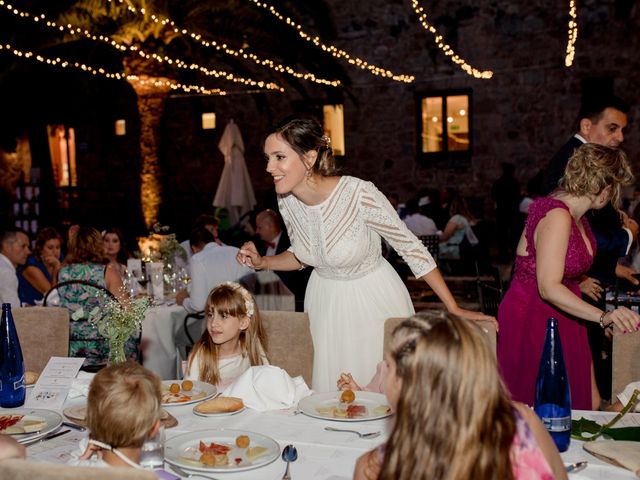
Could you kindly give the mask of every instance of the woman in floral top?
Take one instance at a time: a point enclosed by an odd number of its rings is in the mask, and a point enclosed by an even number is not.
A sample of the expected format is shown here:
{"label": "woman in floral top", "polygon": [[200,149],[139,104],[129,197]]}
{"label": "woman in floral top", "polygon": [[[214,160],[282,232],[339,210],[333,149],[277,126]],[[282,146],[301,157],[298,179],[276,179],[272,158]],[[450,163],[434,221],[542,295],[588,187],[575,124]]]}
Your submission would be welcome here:
{"label": "woman in floral top", "polygon": [[[106,364],[109,354],[108,342],[98,331],[97,327],[89,321],[89,314],[104,302],[105,296],[96,288],[80,284],[59,287],[60,305],[68,309],[71,317],[69,355],[73,357],[86,357],[84,366],[97,366]],[[58,272],[58,283],[73,280],[83,280],[105,288],[118,299],[122,299],[125,294],[119,273],[108,263],[102,237],[98,231],[90,227],[80,227],[69,241],[69,252],[63,265]],[[137,355],[137,347],[135,339],[130,339],[126,347],[127,356],[134,359]]]}

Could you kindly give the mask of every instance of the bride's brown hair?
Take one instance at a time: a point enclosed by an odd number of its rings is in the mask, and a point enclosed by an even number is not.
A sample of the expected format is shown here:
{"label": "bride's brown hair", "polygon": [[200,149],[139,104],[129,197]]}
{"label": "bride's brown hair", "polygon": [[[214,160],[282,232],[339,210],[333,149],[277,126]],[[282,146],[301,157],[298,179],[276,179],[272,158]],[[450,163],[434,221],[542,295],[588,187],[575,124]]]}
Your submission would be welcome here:
{"label": "bride's brown hair", "polygon": [[418,314],[400,324],[394,331],[389,354],[396,364],[396,375],[403,381],[397,407],[395,426],[386,445],[384,459],[379,479],[407,480],[425,479],[434,480],[508,480],[513,479],[510,450],[516,429],[514,411],[510,398],[498,374],[495,357],[489,348],[484,332],[475,323],[447,314]]}

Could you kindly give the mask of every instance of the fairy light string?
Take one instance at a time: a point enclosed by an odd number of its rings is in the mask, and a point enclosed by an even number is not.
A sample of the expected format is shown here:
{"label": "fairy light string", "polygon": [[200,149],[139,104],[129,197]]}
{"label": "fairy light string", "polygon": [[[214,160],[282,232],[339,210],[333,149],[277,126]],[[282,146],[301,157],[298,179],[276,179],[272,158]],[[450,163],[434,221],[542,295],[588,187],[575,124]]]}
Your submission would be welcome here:
{"label": "fairy light string", "polygon": [[576,0],[570,0],[569,5],[569,13],[570,19],[568,25],[568,39],[565,58],[565,65],[567,68],[572,66],[574,59],[576,50],[575,45],[577,38],[578,34],[577,13]]}
{"label": "fairy light string", "polygon": [[184,70],[195,70],[206,75],[227,80],[236,83],[241,83],[251,87],[257,87],[261,89],[272,90],[282,92],[286,91],[282,87],[273,82],[265,82],[237,76],[232,73],[221,70],[210,69],[193,62],[189,63],[181,59],[144,51],[135,45],[127,45],[104,35],[98,35],[82,29],[71,24],[61,25],[47,18],[44,14],[34,15],[28,12],[20,10],[5,2],[0,0],[0,6],[5,8],[12,13],[24,19],[31,19],[34,23],[39,23],[57,31],[66,32],[74,36],[83,36],[88,39],[102,42],[120,51],[125,52],[129,51],[143,58],[155,61],[159,63],[165,63]]}

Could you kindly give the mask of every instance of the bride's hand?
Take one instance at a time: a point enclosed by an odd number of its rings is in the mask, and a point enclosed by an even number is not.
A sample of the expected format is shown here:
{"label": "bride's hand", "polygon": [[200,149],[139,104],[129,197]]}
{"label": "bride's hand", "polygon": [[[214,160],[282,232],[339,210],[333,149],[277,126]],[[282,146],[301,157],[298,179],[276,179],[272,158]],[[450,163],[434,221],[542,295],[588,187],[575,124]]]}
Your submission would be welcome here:
{"label": "bride's hand", "polygon": [[239,250],[236,258],[239,263],[247,266],[253,269],[261,269],[265,268],[266,264],[265,260],[258,252],[253,242],[245,242]]}
{"label": "bride's hand", "polygon": [[449,312],[465,319],[475,321],[488,321],[493,323],[497,332],[499,329],[499,325],[495,317],[478,312],[464,309],[457,306]]}

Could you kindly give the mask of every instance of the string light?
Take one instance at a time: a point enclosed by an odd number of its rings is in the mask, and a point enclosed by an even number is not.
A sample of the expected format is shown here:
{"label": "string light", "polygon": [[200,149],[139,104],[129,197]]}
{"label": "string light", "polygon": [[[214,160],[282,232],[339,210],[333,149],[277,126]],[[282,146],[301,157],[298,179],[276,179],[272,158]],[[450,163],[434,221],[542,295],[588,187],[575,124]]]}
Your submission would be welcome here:
{"label": "string light", "polygon": [[[310,81],[316,83],[336,87],[341,85],[340,80],[330,80],[318,77],[312,73],[305,73],[299,72],[286,65],[278,63],[271,59],[261,58],[255,54],[247,51],[243,48],[237,49],[230,48],[226,43],[220,43],[214,40],[206,40],[202,38],[202,35],[184,28],[180,28],[175,22],[169,19],[152,13],[148,18],[155,23],[171,28],[174,33],[189,37],[194,41],[207,48],[212,48],[219,52],[223,52],[234,57],[240,57],[255,63],[281,73],[287,74],[296,78]],[[148,12],[143,8],[137,9],[132,5],[127,5],[127,9],[133,13],[145,15]],[[118,0],[119,3],[124,3],[124,0]],[[112,3],[115,0],[107,0]]]}
{"label": "string light", "polygon": [[62,68],[73,68],[78,69],[90,74],[116,80],[125,80],[139,83],[140,84],[152,84],[157,87],[167,87],[173,90],[180,90],[186,93],[193,92],[209,95],[226,95],[226,91],[219,89],[208,89],[204,87],[195,85],[185,85],[181,83],[167,80],[141,79],[134,75],[126,75],[122,73],[116,73],[108,72],[102,68],[95,68],[89,65],[79,62],[74,62],[63,60],[58,57],[54,59],[45,57],[34,53],[30,51],[23,51],[16,48],[9,44],[0,44],[0,51],[6,51],[17,57],[28,59],[32,59],[45,64]]}
{"label": "string light", "polygon": [[334,46],[323,43],[318,36],[312,36],[303,31],[302,27],[290,18],[282,15],[272,6],[259,0],[247,0],[264,9],[283,22],[296,29],[300,37],[329,53],[336,58],[341,59],[345,59],[350,64],[367,71],[375,75],[391,79],[395,81],[407,83],[412,83],[415,79],[413,75],[396,74],[386,69],[370,64],[364,60],[350,55],[345,51]]}
{"label": "string light", "polygon": [[476,78],[483,79],[489,79],[493,77],[493,72],[489,70],[481,71],[473,67],[458,55],[454,51],[449,45],[445,43],[443,36],[438,34],[436,29],[428,22],[426,13],[423,7],[419,7],[418,0],[412,0],[412,6],[415,12],[418,14],[420,22],[425,29],[435,36],[434,40],[439,49],[443,51],[446,56],[450,57],[451,61],[458,65],[465,73]]}
{"label": "string light", "polygon": [[568,25],[568,41],[566,51],[565,62],[565,66],[568,67],[572,66],[576,51],[575,47],[575,43],[578,35],[577,12],[576,4],[575,0],[570,0],[569,5],[569,11],[570,19]]}
{"label": "string light", "polygon": [[21,18],[27,18],[53,29],[68,33],[74,36],[82,36],[94,41],[100,41],[122,52],[130,51],[146,59],[150,59],[160,63],[166,63],[185,70],[196,70],[208,76],[220,78],[237,83],[241,83],[253,87],[259,87],[260,89],[273,90],[284,92],[284,88],[272,82],[268,83],[247,78],[236,76],[232,73],[219,70],[213,70],[195,63],[188,63],[180,59],[171,58],[166,55],[162,55],[155,53],[148,53],[140,49],[134,45],[128,45],[118,42],[107,36],[101,35],[95,35],[87,30],[83,30],[70,24],[64,25],[60,25],[54,21],[48,20],[44,14],[37,15],[33,15],[28,12],[22,11],[0,0],[0,5]]}

